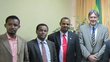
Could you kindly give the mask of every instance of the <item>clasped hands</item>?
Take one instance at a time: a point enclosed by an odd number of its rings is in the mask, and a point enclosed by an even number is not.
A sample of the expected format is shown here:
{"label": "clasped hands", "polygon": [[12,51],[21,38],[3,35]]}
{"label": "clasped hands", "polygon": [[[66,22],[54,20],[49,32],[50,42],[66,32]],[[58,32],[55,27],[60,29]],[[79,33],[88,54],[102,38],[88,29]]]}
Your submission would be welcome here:
{"label": "clasped hands", "polygon": [[98,60],[96,55],[90,55],[88,58],[89,61],[92,62],[97,62],[97,60]]}

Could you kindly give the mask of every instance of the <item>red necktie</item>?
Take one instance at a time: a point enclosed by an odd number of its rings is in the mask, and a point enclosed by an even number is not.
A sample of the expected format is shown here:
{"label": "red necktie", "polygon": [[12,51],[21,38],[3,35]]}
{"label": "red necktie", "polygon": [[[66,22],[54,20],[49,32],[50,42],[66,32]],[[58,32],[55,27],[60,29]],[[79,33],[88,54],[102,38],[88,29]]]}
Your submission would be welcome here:
{"label": "red necktie", "polygon": [[44,42],[41,42],[42,52],[42,56],[43,62],[47,62],[46,50],[44,46]]}
{"label": "red necktie", "polygon": [[66,38],[66,35],[64,33],[63,38],[63,62],[67,62],[67,50],[68,46]]}

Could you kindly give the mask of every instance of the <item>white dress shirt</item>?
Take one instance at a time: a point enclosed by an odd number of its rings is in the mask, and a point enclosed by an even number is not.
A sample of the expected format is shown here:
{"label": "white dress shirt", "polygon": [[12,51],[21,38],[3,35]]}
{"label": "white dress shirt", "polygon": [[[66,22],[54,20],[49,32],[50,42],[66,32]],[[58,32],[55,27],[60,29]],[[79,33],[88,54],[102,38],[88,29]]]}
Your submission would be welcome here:
{"label": "white dress shirt", "polygon": [[[95,26],[94,25],[95,31],[95,40],[97,35],[98,24]],[[91,27],[91,34],[92,36],[93,28],[92,30],[93,26],[89,26]]]}
{"label": "white dress shirt", "polygon": [[[59,61],[62,62],[63,62],[63,34],[65,34],[60,31],[60,36],[61,42],[59,54]],[[65,33],[67,42],[68,42],[68,32]]]}

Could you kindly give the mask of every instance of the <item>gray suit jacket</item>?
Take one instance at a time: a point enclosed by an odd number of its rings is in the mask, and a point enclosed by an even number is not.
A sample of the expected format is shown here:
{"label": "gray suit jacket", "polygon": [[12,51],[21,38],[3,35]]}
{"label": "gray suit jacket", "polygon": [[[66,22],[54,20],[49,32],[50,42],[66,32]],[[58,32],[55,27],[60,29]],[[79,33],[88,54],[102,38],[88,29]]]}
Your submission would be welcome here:
{"label": "gray suit jacket", "polygon": [[[4,34],[0,36],[0,62],[12,62],[12,54],[11,49],[9,44],[8,39],[6,34]],[[18,47],[18,49],[17,56],[18,54],[17,62],[29,62],[28,55],[27,46],[26,41],[25,41],[21,38],[18,36],[17,35],[18,41],[18,45],[17,43]]]}
{"label": "gray suit jacket", "polygon": [[108,29],[102,25],[100,24],[98,24],[97,29],[97,33],[95,41],[95,45],[93,48],[91,44],[92,44],[91,35],[91,29],[89,24],[84,24],[86,25],[82,25],[80,28],[80,34],[79,32],[80,36],[79,34],[80,44],[81,48],[83,57],[84,57],[84,61],[86,62],[89,55],[94,54],[96,55],[99,60],[100,60],[101,56],[104,52],[105,46],[104,42],[106,42],[107,41],[109,36],[108,31]]}

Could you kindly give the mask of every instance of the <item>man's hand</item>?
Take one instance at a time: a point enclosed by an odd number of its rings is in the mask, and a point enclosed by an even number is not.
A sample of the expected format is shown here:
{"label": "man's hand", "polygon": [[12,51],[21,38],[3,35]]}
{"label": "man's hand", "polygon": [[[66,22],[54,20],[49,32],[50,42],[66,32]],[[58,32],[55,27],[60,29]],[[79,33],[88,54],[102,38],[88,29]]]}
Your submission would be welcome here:
{"label": "man's hand", "polygon": [[89,61],[92,62],[96,62],[97,60],[97,59],[96,55],[90,55],[88,58]]}

